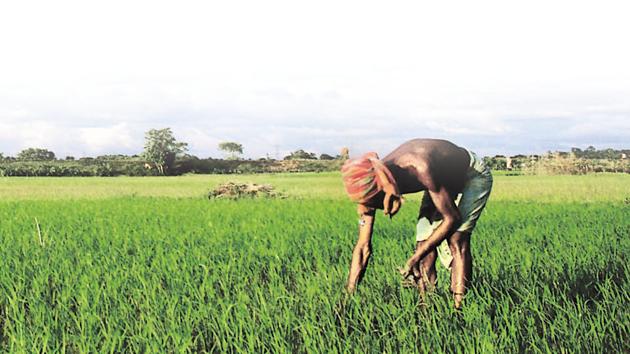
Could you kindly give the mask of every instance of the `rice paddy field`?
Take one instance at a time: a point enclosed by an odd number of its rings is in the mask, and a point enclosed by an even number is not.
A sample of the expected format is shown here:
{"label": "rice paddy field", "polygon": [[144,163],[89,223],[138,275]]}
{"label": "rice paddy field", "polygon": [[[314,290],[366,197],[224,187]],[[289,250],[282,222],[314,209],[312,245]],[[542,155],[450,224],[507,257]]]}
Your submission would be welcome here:
{"label": "rice paddy field", "polygon": [[[377,217],[373,242],[373,257],[363,282],[352,297],[343,291],[358,227],[355,206],[346,199],[338,173],[313,174],[157,177],[149,178],[0,178],[0,351],[5,352],[239,352],[352,352],[424,352],[526,352],[541,353],[630,352],[630,175],[604,174],[581,176],[496,176],[493,193],[472,237],[475,280],[461,311],[454,311],[448,290],[448,272],[440,267],[438,289],[422,299],[415,289],[404,288],[396,271],[412,253],[419,195],[411,195],[396,218]],[[207,200],[208,190],[228,180],[271,184],[288,196],[284,199]]]}

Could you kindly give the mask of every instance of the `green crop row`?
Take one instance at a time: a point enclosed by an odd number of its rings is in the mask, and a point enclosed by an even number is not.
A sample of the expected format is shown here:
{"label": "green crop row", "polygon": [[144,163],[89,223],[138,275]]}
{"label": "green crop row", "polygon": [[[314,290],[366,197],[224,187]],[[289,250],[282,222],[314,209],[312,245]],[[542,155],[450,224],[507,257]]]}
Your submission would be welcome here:
{"label": "green crop row", "polygon": [[[630,315],[628,251],[630,247],[630,206],[622,201],[553,203],[499,199],[490,202],[473,236],[474,285],[461,312],[454,311],[447,290],[447,272],[440,268],[438,289],[422,302],[416,291],[402,287],[395,269],[409,257],[414,241],[415,206],[406,206],[394,220],[378,217],[374,237],[374,255],[364,282],[352,298],[342,291],[357,229],[354,206],[344,199],[312,198],[273,200],[210,201],[202,198],[119,197],[93,200],[0,200],[0,350],[12,352],[285,352],[628,352]],[[284,190],[291,190],[292,182],[286,182]]]}

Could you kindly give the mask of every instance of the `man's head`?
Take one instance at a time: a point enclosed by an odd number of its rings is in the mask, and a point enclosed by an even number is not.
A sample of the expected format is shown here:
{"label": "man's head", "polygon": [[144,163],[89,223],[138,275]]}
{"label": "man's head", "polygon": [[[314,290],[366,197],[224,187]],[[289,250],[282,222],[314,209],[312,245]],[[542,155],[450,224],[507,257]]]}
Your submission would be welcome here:
{"label": "man's head", "polygon": [[388,168],[380,161],[376,153],[370,152],[359,158],[347,160],[344,164],[341,170],[346,191],[351,200],[369,208],[375,208],[384,209],[385,214],[391,217],[396,214],[400,207],[401,201],[396,182]]}

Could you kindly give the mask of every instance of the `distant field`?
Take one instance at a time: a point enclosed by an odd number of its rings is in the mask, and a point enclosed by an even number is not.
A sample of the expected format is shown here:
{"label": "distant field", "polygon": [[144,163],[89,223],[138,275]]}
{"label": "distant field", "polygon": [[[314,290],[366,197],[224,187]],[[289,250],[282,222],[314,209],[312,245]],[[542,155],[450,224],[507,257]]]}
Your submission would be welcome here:
{"label": "distant field", "polygon": [[[314,174],[189,176],[162,178],[0,178],[0,350],[10,352],[146,352],[212,351],[217,352],[555,352],[629,352],[630,333],[630,175],[547,176],[496,176],[493,193],[471,242],[475,259],[474,285],[461,313],[453,312],[447,290],[447,272],[440,268],[438,290],[423,304],[414,290],[402,288],[395,268],[403,264],[413,248],[418,195],[412,196],[394,220],[378,217],[374,237],[374,259],[355,297],[346,297],[343,287],[357,230],[355,208],[345,197],[338,173]],[[270,183],[290,196],[281,200],[210,201],[204,198],[210,188],[228,180]]]}
{"label": "distant field", "polygon": [[[73,199],[99,199],[117,197],[153,197],[204,198],[209,190],[219,184],[228,181],[263,183],[269,183],[293,197],[323,199],[346,199],[339,173],[294,173],[289,174],[217,175],[191,175],[175,177],[6,177],[0,178],[0,200],[50,200]],[[595,174],[580,176],[507,176],[495,172],[495,182],[492,194],[493,201],[581,202],[604,201],[622,201],[630,195],[630,174]]]}

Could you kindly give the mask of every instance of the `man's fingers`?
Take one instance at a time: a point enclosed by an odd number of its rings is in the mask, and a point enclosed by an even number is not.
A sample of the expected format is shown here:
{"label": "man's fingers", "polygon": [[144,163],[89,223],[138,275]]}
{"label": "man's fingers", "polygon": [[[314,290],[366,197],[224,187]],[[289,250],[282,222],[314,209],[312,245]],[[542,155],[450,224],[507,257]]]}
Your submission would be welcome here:
{"label": "man's fingers", "polygon": [[406,288],[413,288],[418,287],[418,282],[414,279],[404,278],[401,283],[402,286]]}
{"label": "man's fingers", "polygon": [[415,278],[420,279],[422,278],[422,273],[419,266],[414,266],[416,267],[412,267],[413,271],[413,274]]}
{"label": "man's fingers", "polygon": [[399,210],[401,205],[401,201],[399,197],[395,197],[392,202],[392,207],[390,211],[389,210],[390,217],[393,217]]}
{"label": "man's fingers", "polygon": [[406,279],[407,278],[414,275],[413,274],[412,267],[409,267],[407,264],[406,266],[402,268],[398,268],[399,273]]}
{"label": "man's fingers", "polygon": [[390,193],[386,193],[384,199],[383,205],[384,209],[384,214],[387,215],[390,213],[390,206],[389,208],[390,200],[392,195]]}

